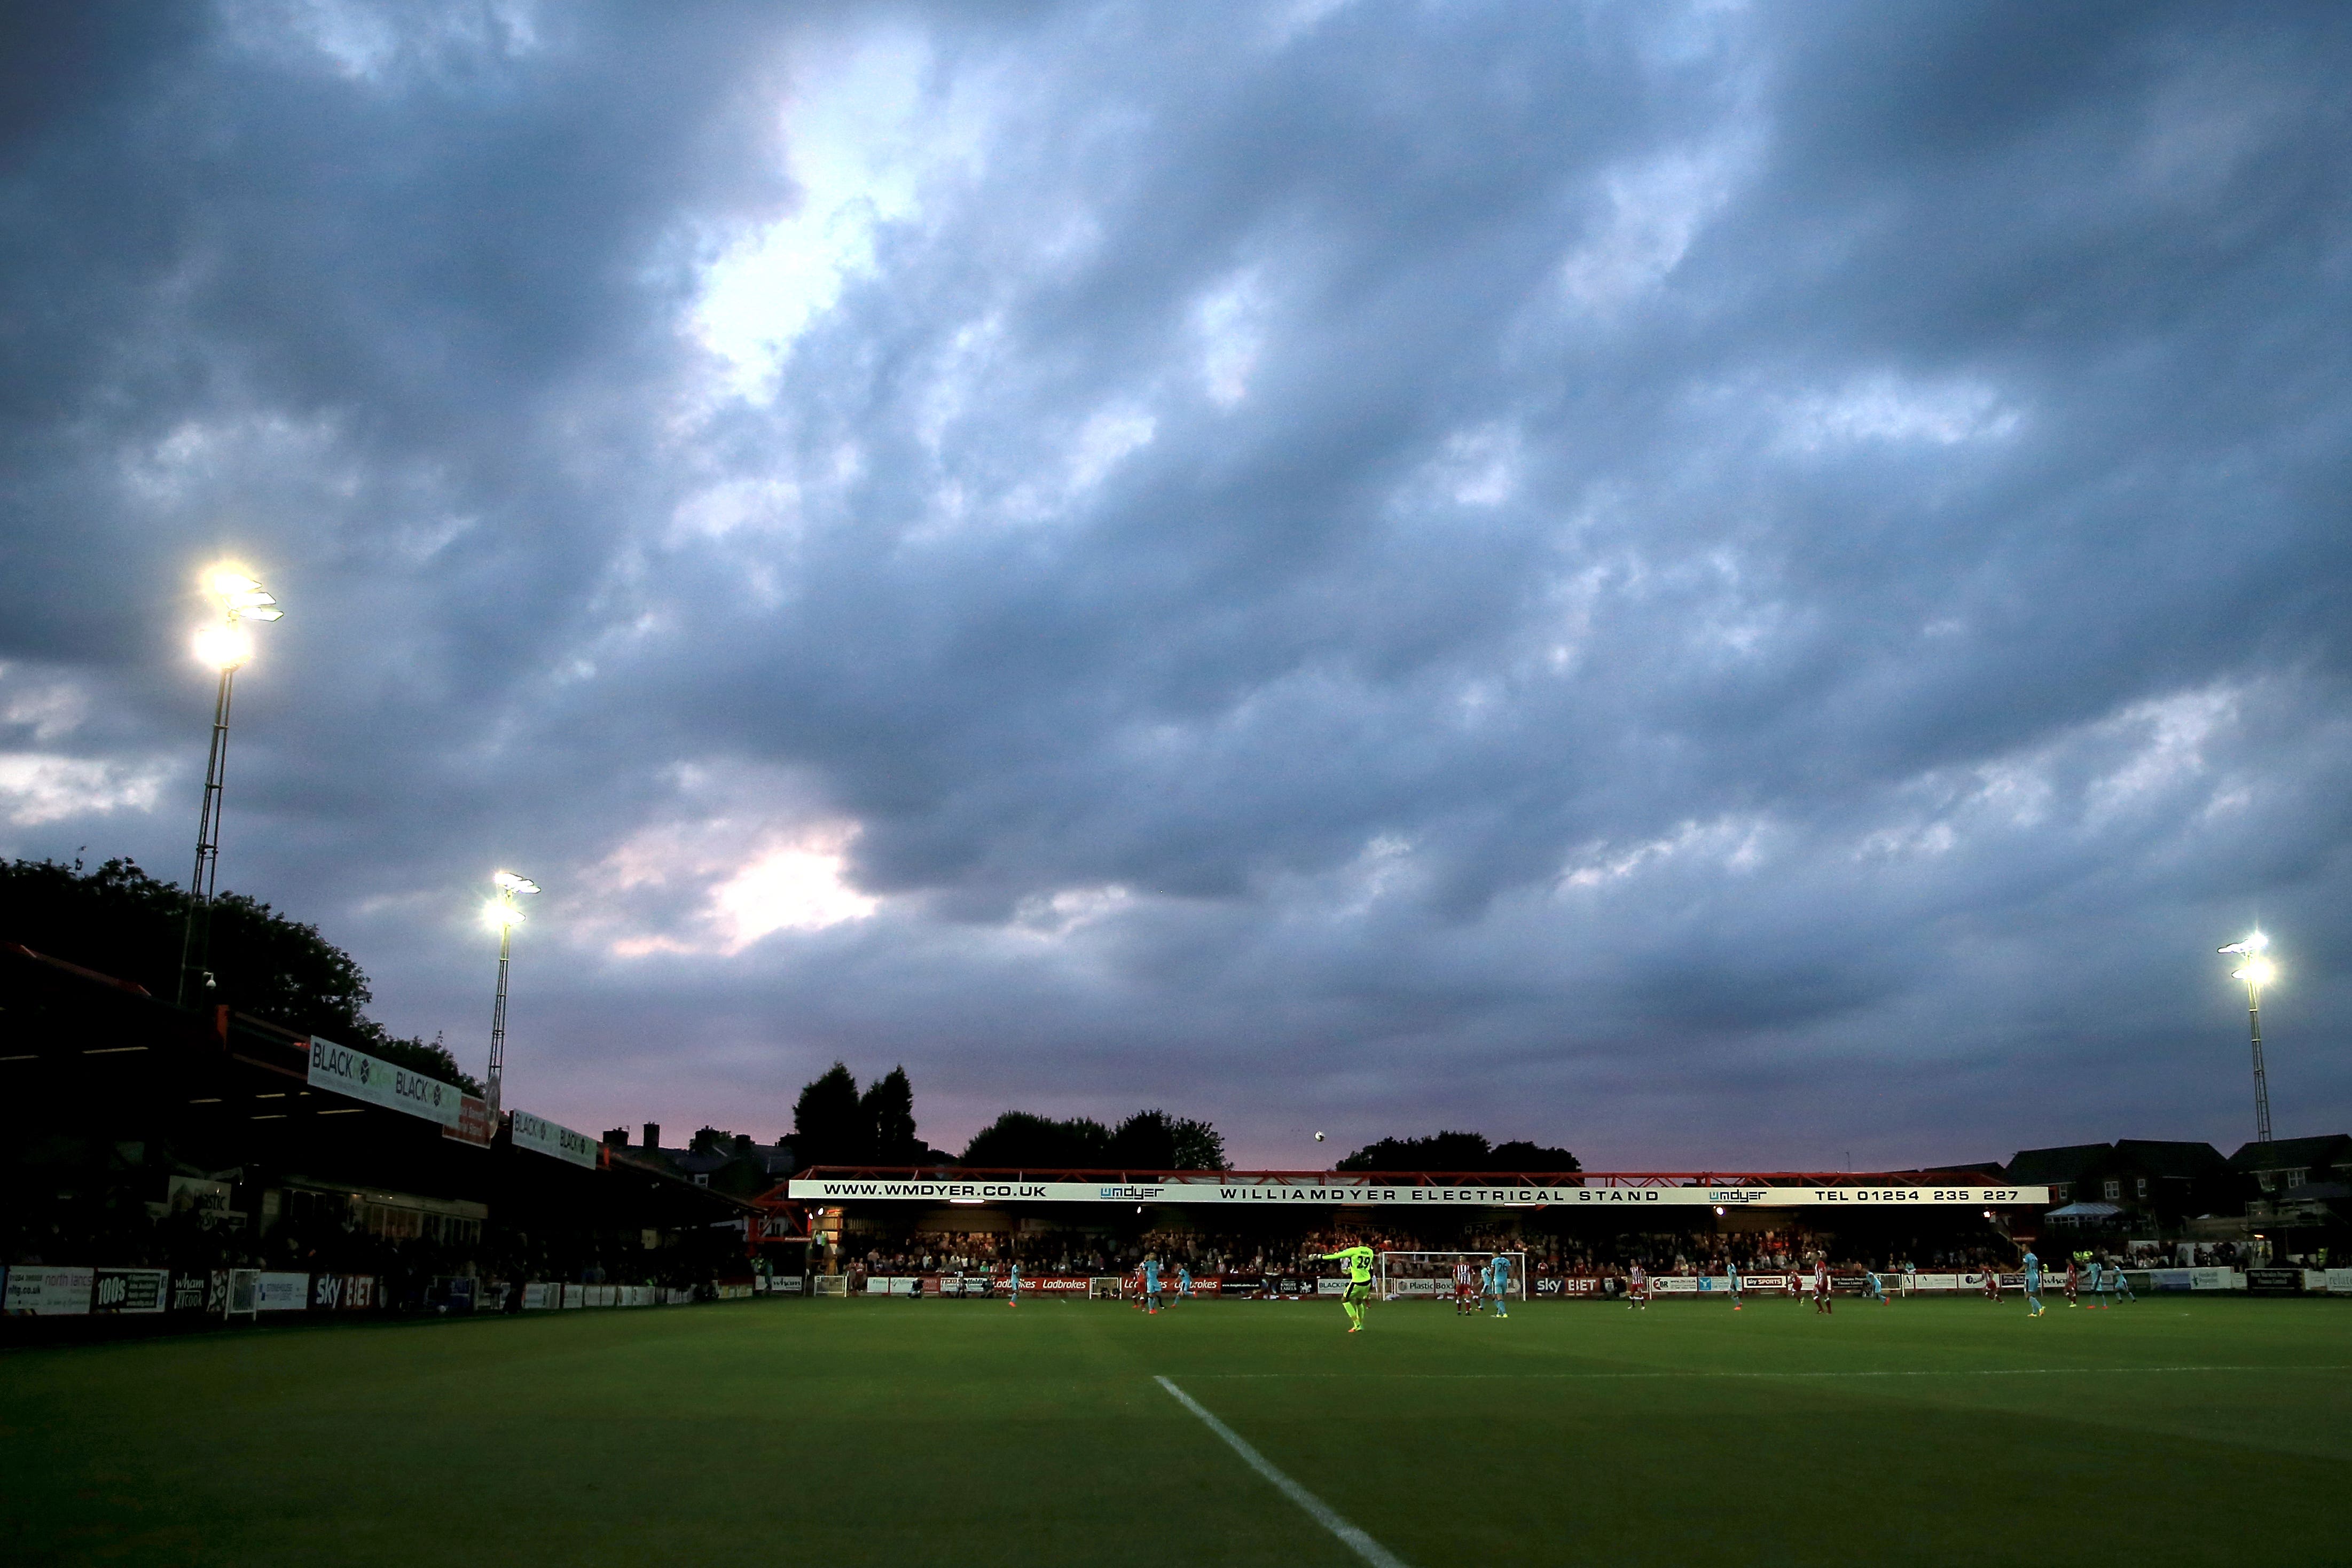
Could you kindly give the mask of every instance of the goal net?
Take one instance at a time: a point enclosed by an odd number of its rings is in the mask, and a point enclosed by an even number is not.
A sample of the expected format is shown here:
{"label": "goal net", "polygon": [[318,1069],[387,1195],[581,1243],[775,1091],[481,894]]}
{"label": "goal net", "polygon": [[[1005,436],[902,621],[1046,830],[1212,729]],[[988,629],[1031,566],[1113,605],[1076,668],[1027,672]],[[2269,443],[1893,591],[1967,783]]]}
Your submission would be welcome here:
{"label": "goal net", "polygon": [[1125,1279],[1123,1276],[1095,1276],[1088,1279],[1088,1295],[1090,1300],[1119,1300],[1123,1298]]}
{"label": "goal net", "polygon": [[1520,1250],[1502,1251],[1384,1251],[1379,1254],[1379,1293],[1384,1300],[1414,1297],[1449,1299],[1454,1295],[1455,1265],[1466,1262],[1474,1271],[1474,1288],[1482,1295],[1486,1288],[1486,1271],[1490,1260],[1498,1255],[1509,1260],[1508,1296],[1526,1300],[1528,1289],[1526,1251]]}
{"label": "goal net", "polygon": [[818,1275],[814,1277],[814,1295],[820,1297],[840,1297],[845,1299],[848,1295],[848,1278],[845,1275]]}

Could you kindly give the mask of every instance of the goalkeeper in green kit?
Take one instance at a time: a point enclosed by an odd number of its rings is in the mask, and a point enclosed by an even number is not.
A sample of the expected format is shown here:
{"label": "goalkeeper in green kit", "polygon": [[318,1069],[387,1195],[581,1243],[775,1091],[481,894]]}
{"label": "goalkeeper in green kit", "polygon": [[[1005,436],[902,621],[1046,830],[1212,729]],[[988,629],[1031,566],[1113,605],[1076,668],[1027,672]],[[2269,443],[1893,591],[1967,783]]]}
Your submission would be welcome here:
{"label": "goalkeeper in green kit", "polygon": [[1363,1326],[1363,1304],[1370,1296],[1372,1269],[1376,1255],[1370,1247],[1358,1244],[1323,1256],[1323,1260],[1340,1260],[1348,1266],[1349,1283],[1342,1300],[1343,1309],[1350,1321],[1349,1333],[1360,1332]]}

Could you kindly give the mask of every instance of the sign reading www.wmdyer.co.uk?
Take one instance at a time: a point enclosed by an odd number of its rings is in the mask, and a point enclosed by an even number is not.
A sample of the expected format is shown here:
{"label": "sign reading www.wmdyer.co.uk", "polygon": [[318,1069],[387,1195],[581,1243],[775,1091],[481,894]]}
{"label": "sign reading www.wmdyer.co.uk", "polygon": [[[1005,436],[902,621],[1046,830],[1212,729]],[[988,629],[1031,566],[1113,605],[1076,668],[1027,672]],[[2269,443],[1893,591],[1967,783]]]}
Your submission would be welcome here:
{"label": "sign reading www.wmdyer.co.uk", "polygon": [[315,1037],[311,1038],[307,1080],[310,1086],[428,1120],[448,1128],[457,1126],[463,1096],[461,1089],[360,1051]]}
{"label": "sign reading www.wmdyer.co.uk", "polygon": [[518,1110],[511,1116],[511,1134],[513,1144],[590,1168],[598,1165],[597,1142],[578,1131]]}
{"label": "sign reading www.wmdyer.co.uk", "polygon": [[1178,1204],[1244,1205],[1278,1204],[1337,1206],[1558,1206],[1601,1208],[1706,1206],[1801,1207],[1818,1205],[2037,1205],[2048,1203],[2047,1187],[1899,1186],[1449,1186],[1261,1181],[1115,1184],[1040,1181],[792,1180],[788,1194],[793,1201],[826,1203],[879,1201]]}

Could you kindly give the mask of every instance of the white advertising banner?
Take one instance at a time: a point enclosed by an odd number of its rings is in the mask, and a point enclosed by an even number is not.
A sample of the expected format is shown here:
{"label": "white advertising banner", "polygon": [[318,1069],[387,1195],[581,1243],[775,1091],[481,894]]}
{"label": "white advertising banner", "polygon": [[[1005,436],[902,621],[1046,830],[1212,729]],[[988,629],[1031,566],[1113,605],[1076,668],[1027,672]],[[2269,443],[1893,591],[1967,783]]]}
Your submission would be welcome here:
{"label": "white advertising banner", "polygon": [[2352,1268],[2330,1268],[2324,1271],[2324,1288],[2329,1294],[2352,1294]]}
{"label": "white advertising banner", "polygon": [[310,1086],[428,1120],[446,1128],[458,1127],[464,1095],[461,1089],[359,1051],[312,1037],[307,1079]]}
{"label": "white advertising banner", "polygon": [[11,1315],[87,1315],[91,1310],[95,1268],[32,1265],[13,1265],[6,1272],[4,1290],[5,1310]]}
{"label": "white advertising banner", "polygon": [[592,1169],[599,1165],[599,1142],[567,1127],[518,1110],[511,1116],[512,1142],[516,1146]]}
{"label": "white advertising banner", "polygon": [[1495,1186],[1378,1185],[1367,1183],[1284,1181],[1109,1184],[1076,1182],[845,1179],[792,1180],[788,1194],[793,1201],[829,1204],[862,1201],[1007,1201],[1094,1204],[1376,1205],[1396,1207],[1542,1207],[1624,1208],[1695,1206],[1788,1208],[1821,1206],[2012,1206],[2046,1205],[2047,1187],[1899,1186]]}
{"label": "white advertising banner", "polygon": [[260,1312],[306,1310],[310,1304],[310,1276],[306,1273],[278,1272],[260,1272],[257,1277],[255,1309]]}

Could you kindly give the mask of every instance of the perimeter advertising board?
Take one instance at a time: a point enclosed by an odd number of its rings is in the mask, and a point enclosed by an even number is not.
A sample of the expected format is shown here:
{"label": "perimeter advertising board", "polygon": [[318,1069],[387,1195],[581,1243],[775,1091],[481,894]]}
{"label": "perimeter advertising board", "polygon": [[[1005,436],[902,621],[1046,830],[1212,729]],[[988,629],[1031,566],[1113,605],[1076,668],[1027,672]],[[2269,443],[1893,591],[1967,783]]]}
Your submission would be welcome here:
{"label": "perimeter advertising board", "polygon": [[1279,1204],[1328,1207],[1367,1205],[1433,1208],[1518,1206],[1603,1209],[1705,1207],[1896,1206],[1901,1207],[2044,1205],[2048,1201],[2047,1187],[1826,1186],[1562,1186],[1381,1185],[1366,1183],[1266,1180],[1107,1184],[1080,1182],[845,1179],[793,1179],[787,1189],[793,1201],[825,1204],[873,1201],[1193,1205],[1243,1206]]}
{"label": "perimeter advertising board", "polygon": [[161,1314],[167,1310],[169,1275],[167,1270],[144,1268],[100,1268],[94,1270],[91,1310],[102,1314]]}
{"label": "perimeter advertising board", "polygon": [[464,1094],[459,1089],[359,1051],[313,1036],[307,1077],[310,1086],[427,1120],[450,1130],[459,1127]]}
{"label": "perimeter advertising board", "polygon": [[0,1300],[8,1315],[87,1315],[90,1310],[95,1272],[93,1268],[30,1264],[11,1266],[0,1289]]}

